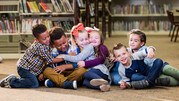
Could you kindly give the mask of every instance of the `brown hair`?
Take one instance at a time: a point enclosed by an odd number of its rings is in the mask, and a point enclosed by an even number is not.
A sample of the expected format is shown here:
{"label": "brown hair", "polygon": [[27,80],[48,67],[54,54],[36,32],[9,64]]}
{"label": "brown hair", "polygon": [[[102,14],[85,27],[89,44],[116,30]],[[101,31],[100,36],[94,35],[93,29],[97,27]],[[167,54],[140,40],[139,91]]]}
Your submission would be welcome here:
{"label": "brown hair", "polygon": [[[93,30],[89,32],[89,37],[90,35],[90,33],[95,32],[99,34],[100,38],[101,41],[99,46],[95,47],[94,46],[95,52],[95,57],[98,57],[100,55],[99,52],[99,51],[100,46],[104,44],[104,38],[101,32],[102,31],[95,30]],[[102,54],[103,56],[104,58],[104,54]],[[104,52],[100,52],[102,53]],[[103,50],[100,50],[101,51]]]}
{"label": "brown hair", "polygon": [[141,42],[145,42],[144,43],[143,47],[146,43],[146,37],[145,33],[138,29],[134,29],[130,31],[128,35],[129,37],[132,33],[133,34],[139,35],[140,39]]}
{"label": "brown hair", "polygon": [[33,36],[36,38],[38,38],[40,34],[45,33],[43,32],[47,31],[47,29],[45,25],[43,24],[37,24],[33,26],[32,29]]}
{"label": "brown hair", "polygon": [[128,51],[127,47],[121,43],[118,43],[114,45],[113,50],[113,54],[115,57],[114,52],[114,50],[117,50],[122,48],[123,46],[126,50],[127,51]]}

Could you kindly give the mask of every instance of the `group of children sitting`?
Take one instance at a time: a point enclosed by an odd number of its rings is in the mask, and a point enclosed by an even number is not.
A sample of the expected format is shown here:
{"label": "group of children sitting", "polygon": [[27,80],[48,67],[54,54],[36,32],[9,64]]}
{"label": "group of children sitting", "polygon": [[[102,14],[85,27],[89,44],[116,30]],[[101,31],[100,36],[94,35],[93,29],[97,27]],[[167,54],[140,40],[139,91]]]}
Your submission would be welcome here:
{"label": "group of children sitting", "polygon": [[[129,48],[120,43],[114,45],[113,50],[113,56],[108,55],[110,54],[107,47],[103,44],[104,40],[102,34],[98,28],[94,27],[95,28],[88,27],[84,28],[83,24],[79,22],[79,24],[72,27],[71,34],[71,40],[68,39],[64,32],[62,28],[58,27],[53,27],[49,32],[44,24],[37,24],[32,28],[32,32],[35,38],[35,40],[31,46],[27,49],[23,56],[18,60],[17,65],[17,71],[20,77],[21,78],[17,78],[14,74],[9,75],[0,81],[0,87],[23,88],[36,88],[43,84],[47,87],[59,87],[67,89],[76,89],[80,86],[85,86],[92,89],[97,89],[105,92],[110,90],[110,85],[112,84],[119,85],[123,89],[128,88],[141,89],[148,88],[152,87],[156,85],[163,86],[179,86],[179,70],[176,69],[160,59],[153,59],[156,50],[153,46],[147,47],[145,46],[146,40],[146,35],[141,31],[137,29],[133,30],[129,33]],[[109,69],[105,64],[105,61],[113,61],[107,63],[113,63],[113,67]]]}

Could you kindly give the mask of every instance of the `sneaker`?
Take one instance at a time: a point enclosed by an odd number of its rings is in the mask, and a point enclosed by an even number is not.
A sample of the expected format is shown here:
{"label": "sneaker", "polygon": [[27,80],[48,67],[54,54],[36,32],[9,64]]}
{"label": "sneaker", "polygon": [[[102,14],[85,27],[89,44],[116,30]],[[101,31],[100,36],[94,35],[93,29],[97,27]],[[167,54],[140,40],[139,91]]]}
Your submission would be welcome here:
{"label": "sneaker", "polygon": [[11,85],[10,84],[10,80],[14,78],[15,78],[17,77],[13,74],[10,74],[10,75],[6,77],[0,81],[0,86],[3,87]]}
{"label": "sneaker", "polygon": [[65,80],[67,81],[63,82],[63,88],[68,89],[77,89],[77,81],[71,81]]}
{"label": "sneaker", "polygon": [[57,87],[56,84],[49,79],[45,80],[45,86],[50,88],[53,87]]}
{"label": "sneaker", "polygon": [[149,84],[146,80],[142,80],[138,81],[132,81],[131,84],[134,89],[143,89],[148,88]]}
{"label": "sneaker", "polygon": [[157,78],[155,82],[156,85],[161,86],[169,86],[170,82],[170,78],[168,77],[164,78]]}
{"label": "sneaker", "polygon": [[108,81],[103,79],[92,79],[90,82],[91,85],[94,86],[107,85],[108,85]]}
{"label": "sneaker", "polygon": [[102,84],[104,85],[100,85],[100,90],[104,92],[110,91],[110,85],[106,85]]}

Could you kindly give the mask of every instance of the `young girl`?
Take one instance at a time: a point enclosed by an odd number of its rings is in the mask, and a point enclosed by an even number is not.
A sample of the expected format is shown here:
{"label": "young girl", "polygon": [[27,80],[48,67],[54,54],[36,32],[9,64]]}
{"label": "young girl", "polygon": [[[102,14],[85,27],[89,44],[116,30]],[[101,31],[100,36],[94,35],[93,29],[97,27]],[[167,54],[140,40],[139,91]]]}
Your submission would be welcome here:
{"label": "young girl", "polygon": [[[82,24],[81,23],[72,28],[72,35],[75,42],[79,47],[79,48],[83,50],[80,51],[82,52],[75,56],[65,55],[60,56],[65,60],[73,62],[78,62],[79,67],[86,66],[84,67],[89,67],[90,65],[89,71],[87,71],[84,75],[85,79],[83,84],[86,86],[90,88],[96,89],[100,89],[102,91],[108,91],[110,90],[110,86],[108,84],[109,80],[110,82],[109,72],[105,65],[100,63],[104,63],[105,57],[108,56],[108,52],[106,47],[102,46],[103,40],[98,33],[100,32],[96,30],[93,30],[89,33],[93,32],[93,34],[90,34],[90,38],[89,39],[91,43],[92,44],[89,44],[88,37],[88,33],[84,28]],[[98,62],[98,63],[94,64],[95,54],[94,47],[102,47],[100,48],[105,49],[106,53],[102,55],[102,53],[103,52],[97,53],[100,58],[97,58]],[[98,48],[97,52],[102,51]],[[94,38],[98,39],[96,40],[92,39]],[[89,61],[89,60],[93,60],[94,61]],[[101,55],[104,57],[100,57]],[[84,62],[85,61],[87,62]]]}
{"label": "young girl", "polygon": [[[135,53],[135,52],[143,50],[147,48],[147,46],[143,46],[146,44],[146,37],[145,33],[144,33],[138,29],[134,29],[136,30],[132,30],[129,34],[129,46],[128,50],[133,53]],[[179,85],[179,70],[178,70],[171,66],[167,63],[165,62],[162,69],[162,73],[159,78],[169,77],[170,79],[170,84],[168,85],[172,86],[176,86]],[[151,66],[152,64],[153,66],[153,61],[156,59],[153,59],[145,58],[144,61],[148,66],[149,64],[149,69]],[[133,76],[133,80],[142,80],[143,78],[143,76],[137,75],[134,78]],[[152,57],[156,54],[152,51],[151,51],[149,56],[148,54],[148,57]]]}

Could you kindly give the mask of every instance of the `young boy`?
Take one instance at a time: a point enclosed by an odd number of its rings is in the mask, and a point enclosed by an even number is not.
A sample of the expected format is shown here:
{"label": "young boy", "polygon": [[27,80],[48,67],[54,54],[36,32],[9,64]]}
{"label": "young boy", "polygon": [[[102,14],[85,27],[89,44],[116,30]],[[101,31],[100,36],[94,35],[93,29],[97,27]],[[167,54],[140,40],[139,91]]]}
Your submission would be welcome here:
{"label": "young boy", "polygon": [[[146,42],[146,38],[147,40],[145,33],[138,29],[134,29],[129,32],[129,46],[128,50],[133,53],[143,50],[144,50],[148,47],[144,45],[147,43]],[[170,79],[170,83],[169,86],[178,86],[179,84],[179,70],[170,65],[166,62],[164,62],[163,65],[161,75],[160,74],[159,78],[164,78],[166,77]],[[150,51],[149,53],[148,51],[148,55],[144,60],[145,64],[149,65],[148,66],[148,68],[151,68],[155,59],[151,59],[150,57],[153,57],[155,55],[154,51]],[[144,76],[140,75],[136,75],[134,76],[132,76],[134,77],[130,79],[133,81],[140,80],[144,79]],[[160,85],[163,86],[167,86],[165,85]]]}
{"label": "young boy", "polygon": [[116,67],[113,68],[111,74],[111,76],[114,82],[118,81],[115,79],[117,78],[118,80],[117,76],[122,78],[117,82],[119,83],[121,88],[125,88],[130,87],[130,79],[134,74],[139,73],[145,76],[145,79],[143,80],[137,81],[133,81],[132,83],[132,87],[136,89],[141,89],[150,87],[155,85],[155,80],[159,77],[163,63],[164,62],[160,59],[156,59],[153,64],[153,66],[149,69],[146,64],[145,64],[143,59],[146,57],[149,50],[149,48],[146,49],[140,52],[138,52],[134,54],[130,55],[130,54],[127,49],[123,44],[119,43],[120,44],[115,45],[113,49],[114,56],[116,57],[117,62]]}
{"label": "young boy", "polygon": [[16,78],[14,74],[12,74],[8,76],[0,81],[0,86],[3,87],[7,86],[13,88],[37,88],[39,85],[38,80],[37,78],[44,68],[44,66],[50,63],[56,63],[61,61],[61,59],[53,58],[52,57],[50,54],[49,50],[50,50],[49,46],[50,42],[50,38],[49,34],[45,25],[41,24],[37,24],[33,26],[32,31],[33,34],[35,38],[35,40],[31,46],[27,49],[23,56],[23,57],[20,58],[17,63],[17,70],[20,77],[21,78]]}
{"label": "young boy", "polygon": [[[83,76],[86,71],[86,69],[82,67],[78,68],[77,64],[76,63],[72,63],[67,61],[63,61],[58,63],[49,65],[44,71],[43,74],[48,78],[45,82],[45,86],[48,87],[52,87],[56,86],[61,87],[68,89],[75,89],[77,88],[77,84],[76,81],[80,82],[83,78]],[[51,39],[52,44],[54,48],[53,50],[54,50],[51,54],[54,58],[58,56],[60,54],[67,54],[75,50],[79,53],[79,49],[77,47],[73,47],[75,49],[72,49],[72,46],[68,43],[68,40],[62,28],[58,27],[54,27],[49,31]]]}

